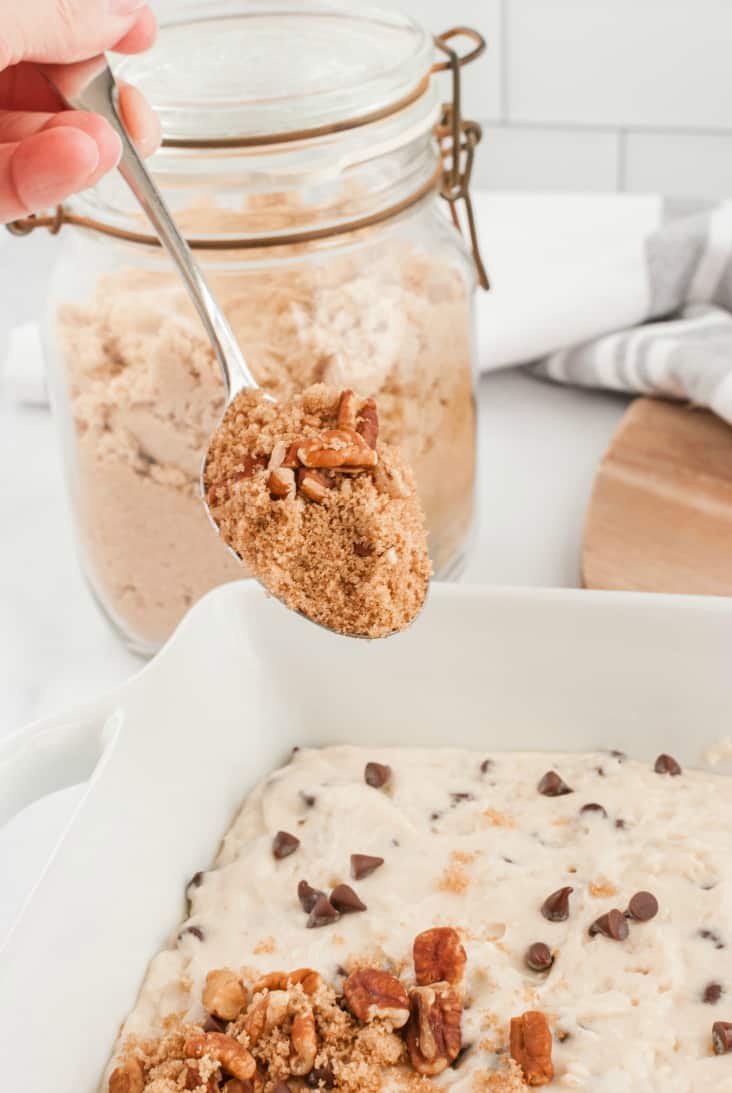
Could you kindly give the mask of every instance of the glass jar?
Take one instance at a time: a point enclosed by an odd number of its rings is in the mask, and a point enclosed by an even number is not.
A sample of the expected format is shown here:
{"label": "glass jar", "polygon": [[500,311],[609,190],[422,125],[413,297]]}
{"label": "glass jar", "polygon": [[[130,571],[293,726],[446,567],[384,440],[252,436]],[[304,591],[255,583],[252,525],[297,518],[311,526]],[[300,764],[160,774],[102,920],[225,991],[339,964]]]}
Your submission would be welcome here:
{"label": "glass jar", "polygon": [[[415,471],[428,522],[434,570],[442,578],[456,574],[464,558],[472,521],[475,463],[475,432],[472,306],[476,276],[472,258],[438,194],[448,181],[435,130],[443,117],[435,79],[435,42],[421,27],[395,14],[319,3],[181,2],[151,53],[121,61],[117,75],[140,86],[160,114],[166,140],[152,161],[153,172],[223,305],[254,374],[267,391],[284,398],[318,380],[377,397],[384,439],[402,445]],[[242,577],[242,569],[213,531],[199,497],[199,474],[206,445],[224,407],[223,389],[213,354],[178,277],[116,173],[60,211],[53,222],[64,244],[54,279],[46,338],[52,397],[59,424],[85,571],[102,610],[133,649],[148,654],[157,649],[192,604],[212,586]]]}

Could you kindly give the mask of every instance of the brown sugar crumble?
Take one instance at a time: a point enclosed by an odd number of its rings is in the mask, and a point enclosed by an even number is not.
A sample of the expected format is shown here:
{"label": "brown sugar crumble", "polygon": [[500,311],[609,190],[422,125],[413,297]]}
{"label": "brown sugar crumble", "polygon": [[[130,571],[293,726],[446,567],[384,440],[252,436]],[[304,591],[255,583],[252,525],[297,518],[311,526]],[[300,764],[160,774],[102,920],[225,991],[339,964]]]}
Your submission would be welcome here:
{"label": "brown sugar crumble", "polygon": [[358,399],[353,393],[317,384],[287,401],[275,403],[256,391],[244,391],[234,399],[212,441],[204,476],[207,503],[222,536],[268,590],[291,609],[346,635],[378,638],[405,629],[418,614],[424,602],[431,573],[424,520],[412,473],[397,450],[378,440],[378,411],[373,399]]}

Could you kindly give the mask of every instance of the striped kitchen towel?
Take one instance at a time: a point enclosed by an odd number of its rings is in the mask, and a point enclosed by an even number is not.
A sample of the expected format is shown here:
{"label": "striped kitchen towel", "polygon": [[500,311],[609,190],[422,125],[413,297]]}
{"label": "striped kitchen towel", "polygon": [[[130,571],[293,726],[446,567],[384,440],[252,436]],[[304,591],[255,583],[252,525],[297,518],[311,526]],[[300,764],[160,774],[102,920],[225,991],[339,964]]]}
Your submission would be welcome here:
{"label": "striped kitchen towel", "polygon": [[480,303],[481,365],[485,369],[527,362],[535,374],[563,383],[673,398],[710,408],[732,424],[732,201],[715,205],[622,195],[598,196],[481,195],[479,212],[486,256],[494,284],[493,297]]}

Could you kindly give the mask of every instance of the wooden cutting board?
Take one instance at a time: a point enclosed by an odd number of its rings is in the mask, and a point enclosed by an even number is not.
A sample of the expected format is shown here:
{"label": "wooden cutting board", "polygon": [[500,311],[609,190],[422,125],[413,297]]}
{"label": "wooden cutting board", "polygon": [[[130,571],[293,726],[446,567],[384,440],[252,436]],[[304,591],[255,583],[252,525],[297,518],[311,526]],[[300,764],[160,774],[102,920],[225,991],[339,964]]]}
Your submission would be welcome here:
{"label": "wooden cutting board", "polygon": [[711,413],[664,401],[638,398],[627,411],[599,468],[589,506],[582,551],[582,577],[586,588],[732,596],[732,428]]}

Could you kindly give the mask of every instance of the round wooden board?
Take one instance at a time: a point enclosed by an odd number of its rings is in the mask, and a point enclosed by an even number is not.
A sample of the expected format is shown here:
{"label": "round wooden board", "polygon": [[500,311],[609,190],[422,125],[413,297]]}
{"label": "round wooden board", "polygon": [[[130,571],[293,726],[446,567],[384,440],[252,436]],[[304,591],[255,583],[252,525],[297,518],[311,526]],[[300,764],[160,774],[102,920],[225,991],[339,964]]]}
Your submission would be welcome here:
{"label": "round wooden board", "polygon": [[586,588],[732,596],[732,427],[711,413],[660,400],[638,398],[627,411],[598,470],[588,510],[582,553],[582,578]]}

